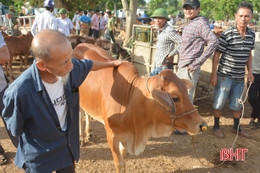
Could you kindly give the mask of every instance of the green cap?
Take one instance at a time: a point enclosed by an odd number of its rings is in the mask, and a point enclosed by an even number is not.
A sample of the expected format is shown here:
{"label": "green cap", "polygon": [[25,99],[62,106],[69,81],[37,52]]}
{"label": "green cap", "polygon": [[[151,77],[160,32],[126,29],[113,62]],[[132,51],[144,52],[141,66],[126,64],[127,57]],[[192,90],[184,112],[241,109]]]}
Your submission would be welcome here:
{"label": "green cap", "polygon": [[162,17],[168,19],[169,20],[168,16],[168,12],[164,9],[163,8],[159,8],[155,10],[151,17],[152,18],[158,17]]}
{"label": "green cap", "polygon": [[63,8],[59,10],[59,13],[62,14],[67,14],[67,10]]}

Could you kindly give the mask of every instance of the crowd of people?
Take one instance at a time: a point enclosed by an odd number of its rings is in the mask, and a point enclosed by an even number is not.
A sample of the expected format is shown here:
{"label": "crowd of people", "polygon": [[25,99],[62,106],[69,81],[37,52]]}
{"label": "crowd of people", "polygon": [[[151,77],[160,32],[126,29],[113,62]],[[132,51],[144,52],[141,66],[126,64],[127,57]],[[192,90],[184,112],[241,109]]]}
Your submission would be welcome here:
{"label": "crowd of people", "polygon": [[[32,33],[34,37],[32,44],[32,50],[35,60],[32,66],[28,69],[8,87],[2,68],[0,68],[0,95],[1,99],[0,108],[7,129],[14,144],[18,145],[15,162],[18,167],[26,172],[75,172],[75,161],[79,161],[79,141],[78,136],[79,122],[78,117],[79,111],[78,88],[90,71],[108,67],[114,67],[120,65],[123,61],[113,61],[104,63],[87,60],[80,60],[72,58],[72,49],[69,42],[66,38],[76,29],[76,34],[98,38],[108,34],[114,43],[114,36],[115,28],[111,11],[102,12],[98,10],[94,11],[78,10],[72,21],[66,16],[67,12],[64,8],[59,10],[60,17],[57,19],[52,13],[55,3],[51,0],[45,0],[44,5],[47,10],[36,18],[32,27]],[[168,22],[170,19],[166,10],[161,8],[155,10],[151,17],[158,28],[158,32],[155,57],[155,66],[150,76],[158,75],[163,69],[173,69],[172,57],[178,54],[179,58],[177,76],[192,83],[193,87],[188,89],[188,95],[193,104],[194,92],[200,75],[201,65],[213,54],[212,72],[210,82],[214,89],[214,102],[213,107],[214,123],[213,132],[216,137],[225,138],[219,124],[221,113],[227,99],[229,99],[229,107],[232,111],[234,122],[231,132],[246,138],[251,137],[239,127],[241,112],[241,105],[238,101],[244,88],[245,72],[245,66],[247,66],[248,74],[247,79],[250,86],[249,101],[253,109],[249,124],[252,129],[260,128],[260,75],[260,57],[259,50],[255,50],[253,57],[252,51],[255,47],[255,32],[248,27],[253,15],[253,6],[249,3],[242,2],[238,7],[235,16],[237,24],[224,31],[218,39],[213,32],[207,19],[200,15],[200,0],[184,0],[183,9],[185,17],[188,21],[186,25],[182,25],[182,31],[181,35],[171,27]],[[9,61],[8,50],[0,33],[0,64]],[[3,149],[0,145],[0,164],[8,163]],[[139,18],[140,23],[148,24],[151,20],[149,16],[144,15]],[[185,134],[185,131],[178,131],[174,134]],[[173,17],[171,23],[175,22]]]}
{"label": "crowd of people", "polygon": [[32,35],[35,36],[39,32],[44,29],[52,29],[57,30],[64,34],[68,38],[70,34],[74,34],[74,29],[76,35],[84,36],[88,36],[96,38],[105,38],[110,39],[115,42],[114,36],[115,30],[115,19],[111,16],[113,16],[112,12],[107,9],[106,12],[98,10],[92,11],[94,10],[88,10],[90,11],[80,9],[76,11],[74,16],[72,20],[69,18],[68,11],[63,8],[58,11],[60,17],[56,18],[52,13],[54,9],[55,5],[53,0],[44,0],[44,7],[47,9],[41,14],[37,15],[33,24],[31,28]]}

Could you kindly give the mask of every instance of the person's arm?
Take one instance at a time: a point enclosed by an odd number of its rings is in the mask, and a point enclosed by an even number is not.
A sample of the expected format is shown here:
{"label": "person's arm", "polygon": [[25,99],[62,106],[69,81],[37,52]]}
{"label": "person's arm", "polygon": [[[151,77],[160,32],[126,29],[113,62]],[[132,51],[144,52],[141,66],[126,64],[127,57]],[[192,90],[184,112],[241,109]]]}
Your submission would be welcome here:
{"label": "person's arm", "polygon": [[3,64],[9,61],[10,60],[10,56],[9,51],[6,45],[5,45],[1,47],[0,50],[0,64]]}
{"label": "person's arm", "polygon": [[201,28],[200,26],[200,31],[198,32],[200,37],[207,42],[207,44],[206,48],[200,57],[196,58],[198,59],[192,63],[188,68],[190,71],[194,71],[199,67],[205,62],[207,58],[209,58],[216,49],[218,46],[219,42],[215,34],[210,30],[209,25],[205,24],[207,23],[202,23]]}
{"label": "person's arm", "polygon": [[253,83],[254,81],[254,77],[252,73],[252,51],[250,50],[247,64],[248,76],[247,80],[249,81],[247,82]]}
{"label": "person's arm", "polygon": [[213,57],[212,66],[212,71],[211,75],[210,82],[213,87],[215,87],[215,86],[217,83],[217,68],[219,61],[219,59],[221,52],[217,51],[216,50]]}
{"label": "person's arm", "polygon": [[8,48],[5,43],[4,40],[4,39],[1,32],[0,33],[0,64],[2,64],[9,61],[10,60],[10,56]]}
{"label": "person's arm", "polygon": [[99,70],[103,68],[112,67],[116,67],[123,63],[123,61],[121,60],[117,60],[113,61],[105,62],[93,61],[93,65],[91,71],[95,71]]}
{"label": "person's arm", "polygon": [[3,99],[4,108],[1,114],[6,124],[6,128],[10,131],[13,136],[18,136],[22,135],[24,127],[24,115],[21,110],[21,101],[18,97],[18,92],[13,90],[11,89],[13,88],[7,88],[7,89],[4,94]]}
{"label": "person's arm", "polygon": [[37,21],[36,23],[37,18],[36,17],[31,28],[31,32],[34,37],[37,33]]}
{"label": "person's arm", "polygon": [[174,32],[171,32],[169,35],[170,39],[175,43],[175,49],[173,51],[169,53],[168,57],[170,57],[174,55],[179,52],[179,49],[182,41],[182,37],[177,33],[178,32],[174,30]]}

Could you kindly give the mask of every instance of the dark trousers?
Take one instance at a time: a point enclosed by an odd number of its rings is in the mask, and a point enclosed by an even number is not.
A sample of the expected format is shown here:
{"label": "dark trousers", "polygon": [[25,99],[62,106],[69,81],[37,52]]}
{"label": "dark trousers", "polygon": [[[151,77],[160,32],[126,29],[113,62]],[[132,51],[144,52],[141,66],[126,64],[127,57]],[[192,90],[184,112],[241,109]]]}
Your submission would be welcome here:
{"label": "dark trousers", "polygon": [[251,106],[252,106],[252,110],[251,117],[254,118],[258,118],[259,121],[260,119],[260,74],[253,74],[254,76],[254,82],[251,86],[249,91],[248,100]]}
{"label": "dark trousers", "polygon": [[99,30],[93,29],[93,34],[94,38],[98,39],[99,37]]}
{"label": "dark trousers", "polygon": [[3,154],[5,152],[2,146],[0,144],[0,154]]}
{"label": "dark trousers", "polygon": [[[9,130],[7,130],[5,121],[3,120],[5,127],[7,131],[8,135],[12,142],[15,147],[17,148],[18,144],[18,137],[14,137]],[[3,89],[0,93],[0,114],[1,114],[4,107],[2,99],[3,97],[3,95],[7,87]],[[0,153],[4,153],[4,150],[0,144]],[[2,116],[1,117],[2,119]]]}
{"label": "dark trousers", "polygon": [[92,27],[91,29],[90,27],[88,36],[91,37],[92,37],[93,31]]}
{"label": "dark trousers", "polygon": [[115,43],[115,39],[114,36],[113,31],[109,31],[109,35],[113,42],[114,43]]}

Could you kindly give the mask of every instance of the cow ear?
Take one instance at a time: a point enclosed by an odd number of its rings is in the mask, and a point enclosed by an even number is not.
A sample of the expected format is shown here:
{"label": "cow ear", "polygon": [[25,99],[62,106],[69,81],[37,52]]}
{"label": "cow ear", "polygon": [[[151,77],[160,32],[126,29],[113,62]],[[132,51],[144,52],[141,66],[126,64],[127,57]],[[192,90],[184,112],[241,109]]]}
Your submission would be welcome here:
{"label": "cow ear", "polygon": [[181,79],[184,83],[187,89],[191,89],[193,86],[192,82],[188,80],[184,79]]}
{"label": "cow ear", "polygon": [[160,90],[152,90],[151,93],[153,98],[162,106],[168,111],[174,113],[175,113],[175,108],[174,103],[170,95],[167,93]]}

